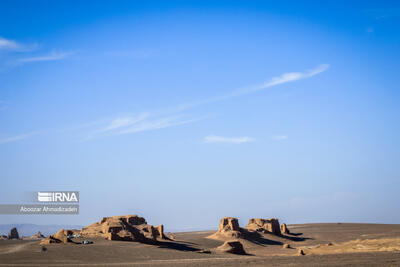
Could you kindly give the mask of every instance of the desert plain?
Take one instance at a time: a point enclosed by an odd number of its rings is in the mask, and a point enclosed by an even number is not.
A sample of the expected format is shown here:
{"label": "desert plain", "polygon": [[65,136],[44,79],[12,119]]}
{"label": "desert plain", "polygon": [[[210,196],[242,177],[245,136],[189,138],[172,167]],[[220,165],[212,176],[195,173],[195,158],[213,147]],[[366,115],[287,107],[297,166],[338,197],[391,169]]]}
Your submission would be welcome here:
{"label": "desert plain", "polygon": [[[273,219],[251,219],[246,226],[239,226],[237,219],[229,217],[221,219],[218,229],[213,231],[203,231],[168,233],[163,233],[163,226],[149,226],[143,217],[117,216],[105,218],[98,222],[79,230],[61,230],[56,234],[45,238],[39,235],[17,239],[7,238],[0,239],[0,266],[400,266],[400,225],[380,224],[329,223],[293,224],[283,226]],[[91,244],[83,244],[83,240],[89,240]]]}

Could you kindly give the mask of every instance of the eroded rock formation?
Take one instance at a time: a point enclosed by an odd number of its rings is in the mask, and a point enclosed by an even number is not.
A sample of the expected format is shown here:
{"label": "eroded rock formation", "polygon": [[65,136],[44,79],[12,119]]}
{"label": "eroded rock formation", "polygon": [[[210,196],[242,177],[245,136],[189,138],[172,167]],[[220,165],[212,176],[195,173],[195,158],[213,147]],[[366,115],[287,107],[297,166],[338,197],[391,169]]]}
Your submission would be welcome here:
{"label": "eroded rock formation", "polygon": [[33,237],[38,238],[44,238],[45,236],[41,234],[40,230],[36,235],[33,235]]}
{"label": "eroded rock formation", "polygon": [[83,228],[81,231],[81,235],[85,237],[102,237],[111,240],[131,241],[146,242],[154,242],[158,239],[166,239],[164,233],[163,224],[156,227],[148,224],[144,218],[136,215],[128,215],[126,216],[121,216],[105,217],[100,221]]}
{"label": "eroded rock formation", "polygon": [[209,237],[209,238],[216,239],[236,239],[240,237],[241,235],[241,230],[239,226],[238,220],[237,218],[229,217],[225,217],[221,219],[217,232],[210,236]]}
{"label": "eroded rock formation", "polygon": [[247,223],[246,229],[252,231],[256,231],[265,233],[269,232],[278,235],[282,234],[281,233],[280,225],[278,219],[274,218],[268,219],[256,218],[252,218],[253,219],[250,219],[248,225]]}
{"label": "eroded rock formation", "polygon": [[16,227],[15,227],[11,229],[9,235],[8,234],[8,239],[19,239],[19,235]]}
{"label": "eroded rock formation", "polygon": [[37,234],[27,237],[25,237],[22,239],[29,240],[41,239],[45,238],[45,236],[41,234],[40,230]]}
{"label": "eroded rock formation", "polygon": [[290,232],[286,224],[284,222],[280,227],[281,233],[284,234],[290,234]]}
{"label": "eroded rock formation", "polygon": [[246,254],[246,253],[241,242],[237,241],[225,241],[224,244],[218,247],[217,246],[217,250],[224,252],[236,254],[240,254],[242,255]]}
{"label": "eroded rock formation", "polygon": [[39,243],[42,244],[63,243],[65,244],[68,243],[72,242],[71,237],[73,236],[74,232],[75,231],[60,229],[56,234],[48,236],[47,238],[41,239],[43,240]]}
{"label": "eroded rock formation", "polygon": [[125,216],[121,216],[105,217],[101,220],[79,230],[66,230],[62,229],[55,234],[43,239],[40,244],[63,243],[75,243],[74,238],[84,237],[89,238],[104,238],[110,240],[131,241],[135,241],[147,243],[154,243],[160,239],[168,239],[164,234],[163,224],[156,227],[148,224],[144,218],[136,215],[127,215]]}

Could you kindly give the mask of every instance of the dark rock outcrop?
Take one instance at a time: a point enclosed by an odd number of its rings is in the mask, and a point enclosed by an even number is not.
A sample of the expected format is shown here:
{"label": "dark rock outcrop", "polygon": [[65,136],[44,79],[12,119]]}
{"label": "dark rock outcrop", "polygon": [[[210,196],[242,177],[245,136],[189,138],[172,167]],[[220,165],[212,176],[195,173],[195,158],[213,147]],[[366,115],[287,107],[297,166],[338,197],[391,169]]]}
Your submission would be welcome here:
{"label": "dark rock outcrop", "polygon": [[19,235],[16,227],[15,227],[11,229],[9,235],[8,234],[8,239],[19,239]]}

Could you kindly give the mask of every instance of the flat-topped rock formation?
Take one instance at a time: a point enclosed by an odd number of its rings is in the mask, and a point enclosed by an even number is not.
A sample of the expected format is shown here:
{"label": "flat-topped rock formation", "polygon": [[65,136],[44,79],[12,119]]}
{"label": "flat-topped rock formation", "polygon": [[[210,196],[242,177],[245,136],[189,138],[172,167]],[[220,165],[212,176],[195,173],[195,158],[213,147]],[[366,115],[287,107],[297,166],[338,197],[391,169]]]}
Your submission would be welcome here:
{"label": "flat-topped rock formation", "polygon": [[283,234],[289,234],[289,230],[286,224],[279,225],[279,219],[273,218],[269,219],[257,218],[250,218],[249,222],[245,228],[240,228],[237,218],[229,217],[225,217],[220,220],[218,229],[215,233],[206,237],[208,238],[217,240],[226,241],[242,239],[251,240],[257,237],[256,233],[265,234],[273,234],[279,236]]}
{"label": "flat-topped rock formation", "polygon": [[246,227],[247,230],[260,232],[267,233],[272,233],[277,235],[281,235],[281,230],[279,222],[279,220],[275,218],[267,219],[257,218],[253,218],[249,220],[249,222]]}
{"label": "flat-topped rock formation", "polygon": [[[94,223],[79,230],[66,230],[62,229],[55,234],[43,239],[40,244],[64,243],[62,244],[71,243],[75,243],[74,238],[78,237],[89,238],[104,238],[108,240],[130,241],[134,241],[146,243],[154,243],[158,240],[169,240],[164,234],[164,229],[163,225],[155,226],[149,225],[144,218],[136,215],[127,215],[123,216],[104,217],[98,222]],[[40,232],[35,237],[40,239]]]}
{"label": "flat-topped rock formation", "polygon": [[217,232],[209,236],[208,237],[208,238],[221,240],[230,239],[236,239],[240,237],[241,237],[241,233],[242,229],[239,226],[238,220],[237,218],[229,217],[225,217],[221,219]]}
{"label": "flat-topped rock formation", "polygon": [[136,215],[127,215],[125,216],[121,216],[105,217],[101,220],[86,227],[82,228],[80,234],[84,237],[101,237],[110,240],[132,241],[145,242],[154,242],[160,239],[166,239],[164,232],[163,225],[156,226],[149,225],[144,218]]}

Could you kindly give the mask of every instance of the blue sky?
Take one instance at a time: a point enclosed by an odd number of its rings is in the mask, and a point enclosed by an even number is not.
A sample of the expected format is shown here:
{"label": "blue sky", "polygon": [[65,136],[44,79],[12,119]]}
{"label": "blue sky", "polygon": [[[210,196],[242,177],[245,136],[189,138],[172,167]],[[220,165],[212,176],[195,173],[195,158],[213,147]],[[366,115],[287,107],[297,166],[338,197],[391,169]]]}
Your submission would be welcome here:
{"label": "blue sky", "polygon": [[2,202],[18,201],[26,191],[63,190],[79,190],[81,195],[81,213],[77,216],[0,216],[3,223],[55,223],[88,224],[104,216],[127,214],[140,214],[153,224],[164,223],[167,229],[178,230],[214,228],[222,216],[235,216],[245,225],[249,217],[278,217],[288,223],[319,222],[365,222],[400,223],[398,192],[400,187],[400,125],[400,76],[400,5],[394,1],[325,1],[318,5],[311,1],[122,1],[1,1],[0,13],[0,159]]}

